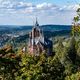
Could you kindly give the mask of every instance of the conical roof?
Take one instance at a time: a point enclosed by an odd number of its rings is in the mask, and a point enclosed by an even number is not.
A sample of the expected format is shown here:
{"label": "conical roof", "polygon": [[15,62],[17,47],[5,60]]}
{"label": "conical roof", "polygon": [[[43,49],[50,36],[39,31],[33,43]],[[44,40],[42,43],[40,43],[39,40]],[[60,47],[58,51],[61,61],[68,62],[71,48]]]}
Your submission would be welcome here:
{"label": "conical roof", "polygon": [[39,27],[39,25],[36,17],[36,21],[34,26],[37,27]]}

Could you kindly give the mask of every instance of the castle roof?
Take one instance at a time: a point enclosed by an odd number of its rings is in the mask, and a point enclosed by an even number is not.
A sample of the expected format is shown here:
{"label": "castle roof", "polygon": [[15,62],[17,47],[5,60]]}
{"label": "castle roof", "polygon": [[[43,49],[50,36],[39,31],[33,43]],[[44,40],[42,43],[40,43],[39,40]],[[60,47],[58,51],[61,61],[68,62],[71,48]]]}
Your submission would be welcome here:
{"label": "castle roof", "polygon": [[36,21],[34,27],[37,27],[35,28],[39,27],[39,25],[36,17]]}

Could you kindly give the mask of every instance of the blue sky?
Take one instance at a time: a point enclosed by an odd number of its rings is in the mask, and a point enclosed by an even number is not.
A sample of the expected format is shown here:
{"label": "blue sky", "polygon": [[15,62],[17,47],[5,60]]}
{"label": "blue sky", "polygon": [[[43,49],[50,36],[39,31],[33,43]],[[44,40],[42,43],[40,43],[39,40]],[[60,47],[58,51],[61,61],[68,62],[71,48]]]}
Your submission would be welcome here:
{"label": "blue sky", "polygon": [[37,17],[40,24],[40,25],[47,24],[55,24],[66,25],[70,25],[72,22],[73,17],[76,15],[76,9],[80,6],[78,5],[80,2],[80,0],[0,0],[0,25],[30,25],[34,24],[35,20],[36,16]]}

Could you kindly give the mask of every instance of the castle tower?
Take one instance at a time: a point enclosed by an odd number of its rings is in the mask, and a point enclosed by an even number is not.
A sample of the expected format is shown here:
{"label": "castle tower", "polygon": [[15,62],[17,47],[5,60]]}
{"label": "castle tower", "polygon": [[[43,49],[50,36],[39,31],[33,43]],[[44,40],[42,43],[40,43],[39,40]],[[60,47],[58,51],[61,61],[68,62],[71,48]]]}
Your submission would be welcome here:
{"label": "castle tower", "polygon": [[[29,34],[29,44],[28,49],[30,54],[37,55],[38,55],[44,51],[47,51],[48,50],[48,54],[50,49],[51,43],[52,42],[46,39],[45,38],[43,34],[43,32],[40,28],[36,17],[36,21],[35,24],[32,29],[32,30]],[[48,46],[49,47],[49,51],[48,48]],[[49,45],[50,43],[50,47]]]}

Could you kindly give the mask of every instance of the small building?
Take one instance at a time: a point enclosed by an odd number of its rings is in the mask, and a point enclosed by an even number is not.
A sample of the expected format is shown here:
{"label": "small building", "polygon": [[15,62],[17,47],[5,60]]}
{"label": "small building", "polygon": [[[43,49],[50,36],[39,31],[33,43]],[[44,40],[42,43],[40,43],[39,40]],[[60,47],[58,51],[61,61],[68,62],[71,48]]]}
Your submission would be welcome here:
{"label": "small building", "polygon": [[39,25],[37,20],[36,18],[36,22],[32,29],[32,30],[29,34],[29,40],[28,47],[28,51],[30,54],[37,55],[37,56],[44,52],[48,54],[46,55],[51,55],[52,54],[52,50],[53,46],[52,41],[46,38],[45,37],[42,30]]}

